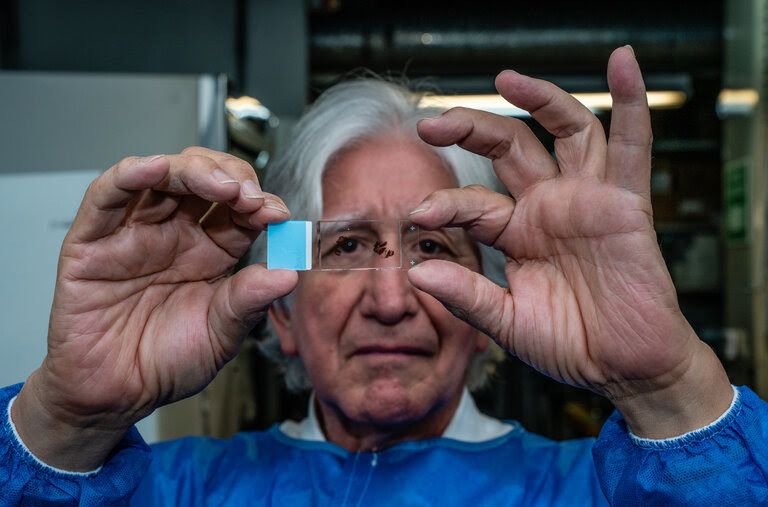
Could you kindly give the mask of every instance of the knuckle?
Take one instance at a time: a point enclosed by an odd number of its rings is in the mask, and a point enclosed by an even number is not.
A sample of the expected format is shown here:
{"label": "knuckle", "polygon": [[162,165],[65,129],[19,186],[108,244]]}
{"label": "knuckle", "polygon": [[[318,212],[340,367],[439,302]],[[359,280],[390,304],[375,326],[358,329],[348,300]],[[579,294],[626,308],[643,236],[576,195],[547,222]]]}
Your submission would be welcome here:
{"label": "knuckle", "polygon": [[468,190],[482,194],[485,194],[491,191],[488,188],[483,185],[479,184],[471,184],[465,187]]}
{"label": "knuckle", "polygon": [[182,150],[180,154],[189,156],[190,155],[198,154],[206,150],[207,149],[197,146],[191,146]]}
{"label": "knuckle", "polygon": [[512,142],[506,139],[501,139],[496,143],[488,149],[488,150],[484,155],[491,160],[496,160],[501,158],[508,154],[512,146]]}
{"label": "knuckle", "polygon": [[232,156],[224,159],[219,163],[223,168],[232,171],[239,175],[246,177],[252,177],[255,173],[255,172],[251,165],[244,160],[237,157]]}
{"label": "knuckle", "polygon": [[99,187],[101,186],[102,178],[104,178],[104,175],[102,175],[90,182],[85,192],[86,198],[90,198],[95,194],[99,193]]}
{"label": "knuckle", "polygon": [[424,197],[423,201],[438,201],[444,193],[447,190],[437,190],[430,193],[425,197]]}
{"label": "knuckle", "polygon": [[185,166],[192,170],[198,170],[202,171],[205,170],[209,171],[213,170],[216,166],[215,161],[208,157],[204,155],[200,154],[191,154],[186,156],[187,162]]}
{"label": "knuckle", "polygon": [[590,113],[589,116],[582,118],[580,122],[567,123],[558,127],[552,131],[556,138],[566,138],[571,137],[580,133],[589,131],[602,132],[603,130],[602,125],[597,117]]}
{"label": "knuckle", "polygon": [[140,157],[134,156],[130,156],[122,159],[118,162],[110,169],[120,172],[125,170],[136,165],[140,159]]}
{"label": "knuckle", "polygon": [[466,107],[462,106],[456,106],[449,109],[442,114],[445,116],[449,116],[462,115],[471,114],[472,110]]}

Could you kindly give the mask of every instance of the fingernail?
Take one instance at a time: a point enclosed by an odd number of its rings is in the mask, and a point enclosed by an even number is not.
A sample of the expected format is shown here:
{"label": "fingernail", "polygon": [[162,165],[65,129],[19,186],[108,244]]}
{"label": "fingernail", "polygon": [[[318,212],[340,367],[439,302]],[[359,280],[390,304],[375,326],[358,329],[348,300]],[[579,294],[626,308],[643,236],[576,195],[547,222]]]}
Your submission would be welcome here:
{"label": "fingernail", "polygon": [[630,45],[625,45],[624,47],[629,49],[632,53],[632,54],[634,58],[635,54],[633,47]]}
{"label": "fingernail", "polygon": [[263,206],[267,208],[279,211],[286,214],[290,214],[289,213],[288,209],[283,205],[277,201],[270,199],[266,199]]}
{"label": "fingernail", "polygon": [[420,204],[418,208],[414,210],[409,213],[409,216],[429,210],[432,204],[432,203],[428,201],[425,201]]}
{"label": "fingernail", "polygon": [[213,176],[219,184],[225,184],[238,183],[238,181],[232,178],[228,175],[222,171],[217,169],[213,172]]}
{"label": "fingernail", "polygon": [[247,180],[243,182],[242,187],[243,194],[245,197],[254,199],[259,198],[263,198],[264,196],[261,191],[257,184],[251,180]]}
{"label": "fingernail", "polygon": [[160,155],[149,156],[141,158],[138,162],[144,165],[148,165],[149,164],[155,160],[164,156],[164,155],[160,154]]}

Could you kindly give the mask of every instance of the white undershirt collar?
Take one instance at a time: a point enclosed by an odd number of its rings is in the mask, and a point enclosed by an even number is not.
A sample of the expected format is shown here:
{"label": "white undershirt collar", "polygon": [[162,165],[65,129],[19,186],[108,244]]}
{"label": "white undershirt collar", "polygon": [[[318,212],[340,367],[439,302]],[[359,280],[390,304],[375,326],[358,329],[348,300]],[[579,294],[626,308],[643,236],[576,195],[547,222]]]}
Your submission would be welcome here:
{"label": "white undershirt collar", "polygon": [[[513,424],[506,423],[482,414],[478,409],[469,391],[465,388],[462,393],[460,402],[449,424],[441,437],[466,442],[480,442],[490,440],[505,434],[514,428]],[[284,421],[279,428],[285,434],[293,438],[311,441],[327,441],[320,426],[315,409],[315,397],[313,392],[309,402],[308,416],[299,422],[291,421]]]}

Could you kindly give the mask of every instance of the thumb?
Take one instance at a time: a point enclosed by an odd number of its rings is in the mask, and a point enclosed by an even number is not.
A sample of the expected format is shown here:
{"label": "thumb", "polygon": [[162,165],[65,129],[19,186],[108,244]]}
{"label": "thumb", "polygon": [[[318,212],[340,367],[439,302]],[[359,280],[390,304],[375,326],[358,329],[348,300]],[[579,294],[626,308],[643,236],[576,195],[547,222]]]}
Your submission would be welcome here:
{"label": "thumb", "polygon": [[262,263],[246,267],[224,281],[215,292],[209,308],[208,320],[211,339],[219,341],[216,348],[224,353],[224,361],[231,359],[237,352],[242,341],[255,324],[262,318],[273,301],[292,292],[298,281],[298,275],[295,271],[285,270],[267,270]]}
{"label": "thumb", "polygon": [[436,298],[455,316],[467,322],[499,342],[507,327],[511,327],[514,310],[511,298],[506,297],[508,291],[481,275],[453,262],[434,260],[430,260],[416,265],[408,271],[409,280],[417,288],[426,292]]}

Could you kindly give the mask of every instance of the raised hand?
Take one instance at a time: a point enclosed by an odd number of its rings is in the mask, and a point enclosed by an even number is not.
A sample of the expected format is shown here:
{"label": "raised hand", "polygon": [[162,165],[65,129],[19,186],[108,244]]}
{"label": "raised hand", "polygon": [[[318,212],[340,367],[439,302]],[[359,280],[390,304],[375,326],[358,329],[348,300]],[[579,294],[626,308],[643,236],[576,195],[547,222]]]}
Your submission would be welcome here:
{"label": "raised hand", "polygon": [[440,299],[452,312],[486,332],[513,354],[552,378],[596,391],[614,402],[637,434],[657,438],[679,434],[711,422],[726,409],[733,395],[726,376],[714,353],[698,339],[680,311],[675,290],[659,250],[653,226],[649,184],[652,134],[644,87],[639,68],[630,48],[619,48],[608,63],[608,80],[614,102],[609,142],[597,118],[571,96],[551,84],[508,71],[497,76],[496,87],[507,100],[528,112],[555,137],[555,161],[521,121],[472,110],[454,109],[437,118],[421,121],[418,132],[426,142],[441,146],[455,144],[493,159],[494,170],[513,196],[509,198],[476,186],[433,193],[410,218],[423,227],[462,226],[477,240],[503,251],[507,255],[506,274],[510,288],[504,289],[460,266],[438,261],[421,264],[408,273],[413,284]]}
{"label": "raised hand", "polygon": [[[49,463],[71,469],[87,469],[97,465],[128,427],[161,405],[192,395],[210,382],[222,366],[236,354],[244,337],[274,299],[289,293],[297,283],[296,273],[252,265],[228,277],[233,267],[267,223],[289,219],[288,210],[279,198],[262,192],[252,168],[236,157],[201,148],[190,148],[178,155],[124,159],[92,183],[62,247],[48,338],[48,353],[42,366],[29,378],[12,409],[22,438],[36,455]],[[70,439],[68,443],[50,440],[57,433]]]}

